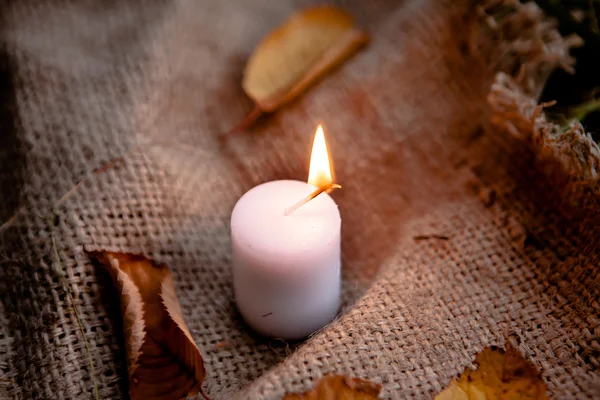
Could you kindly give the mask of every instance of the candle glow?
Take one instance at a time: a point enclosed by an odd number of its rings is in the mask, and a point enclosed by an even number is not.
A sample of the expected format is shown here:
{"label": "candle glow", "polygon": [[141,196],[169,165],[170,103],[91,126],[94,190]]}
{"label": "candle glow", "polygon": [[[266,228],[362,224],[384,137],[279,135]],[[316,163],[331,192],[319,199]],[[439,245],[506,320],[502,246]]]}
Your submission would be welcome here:
{"label": "candle glow", "polygon": [[308,183],[319,188],[329,186],[333,183],[332,169],[324,134],[322,126],[320,124],[316,131],[313,143],[311,154],[308,181]]}

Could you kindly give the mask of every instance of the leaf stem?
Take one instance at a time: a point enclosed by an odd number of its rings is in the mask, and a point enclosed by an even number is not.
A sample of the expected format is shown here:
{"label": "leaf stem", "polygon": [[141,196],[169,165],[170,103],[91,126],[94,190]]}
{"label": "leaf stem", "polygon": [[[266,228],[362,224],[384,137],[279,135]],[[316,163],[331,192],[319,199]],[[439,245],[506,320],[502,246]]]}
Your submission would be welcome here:
{"label": "leaf stem", "polygon": [[593,112],[600,110],[600,102],[598,99],[594,99],[587,102],[583,103],[578,106],[574,107],[572,113],[573,118],[579,121],[583,121],[587,115]]}
{"label": "leaf stem", "polygon": [[263,110],[261,109],[259,105],[255,105],[254,109],[248,114],[244,118],[244,119],[231,129],[222,135],[223,137],[227,137],[231,135],[249,127],[263,114]]}

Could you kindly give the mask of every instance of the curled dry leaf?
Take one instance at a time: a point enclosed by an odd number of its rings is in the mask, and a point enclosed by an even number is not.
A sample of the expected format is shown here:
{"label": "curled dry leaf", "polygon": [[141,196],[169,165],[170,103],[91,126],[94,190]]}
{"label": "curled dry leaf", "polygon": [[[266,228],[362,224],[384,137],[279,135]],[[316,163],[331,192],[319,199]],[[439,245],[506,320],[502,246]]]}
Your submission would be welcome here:
{"label": "curled dry leaf", "polygon": [[264,112],[272,112],[293,99],[324,74],[340,64],[361,47],[368,42],[368,35],[354,26],[353,18],[343,10],[329,5],[322,5],[308,8],[295,14],[264,39],[253,52],[246,66],[242,85],[245,92],[255,103],[255,108],[232,132],[242,129],[250,125]]}
{"label": "curled dry leaf", "polygon": [[124,335],[127,354],[130,395],[132,399],[180,399],[201,391],[201,385],[205,377],[205,370],[200,352],[193,340],[183,318],[179,303],[177,299],[171,273],[166,266],[157,264],[142,256],[109,252],[92,252],[91,256],[97,259],[109,269],[114,282],[120,293]]}
{"label": "curled dry leaf", "polygon": [[370,382],[362,379],[336,375],[328,375],[319,381],[315,388],[303,394],[287,394],[282,400],[377,400],[381,390],[381,385]]}
{"label": "curled dry leaf", "polygon": [[435,397],[435,400],[499,400],[503,399],[526,400],[542,400],[549,399],[546,395],[546,386],[535,367],[528,361],[523,358],[519,351],[508,345],[506,351],[493,347],[487,348],[477,355],[475,362],[478,366],[476,370],[466,369],[458,380],[453,379],[447,388]]}

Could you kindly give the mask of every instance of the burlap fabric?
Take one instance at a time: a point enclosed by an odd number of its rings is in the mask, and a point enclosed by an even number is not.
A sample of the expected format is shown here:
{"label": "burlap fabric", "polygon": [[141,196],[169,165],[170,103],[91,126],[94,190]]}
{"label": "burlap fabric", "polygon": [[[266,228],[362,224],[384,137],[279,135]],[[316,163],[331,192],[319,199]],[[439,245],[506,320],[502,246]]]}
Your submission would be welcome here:
{"label": "burlap fabric", "polygon": [[[306,390],[325,374],[333,372],[366,378],[383,384],[383,398],[430,398],[473,361],[481,348],[511,340],[541,372],[554,398],[599,398],[600,276],[598,270],[597,146],[576,126],[564,136],[540,117],[535,100],[551,70],[569,61],[566,42],[534,5],[500,4],[482,7],[464,2],[406,1],[340,1],[373,36],[370,46],[291,105],[223,144],[217,134],[231,127],[253,107],[241,90],[241,70],[258,39],[308,1],[20,1],[1,5],[1,196],[0,303],[0,398],[71,399],[91,398],[94,376],[102,399],[126,398],[127,384],[117,295],[106,272],[92,265],[83,248],[139,252],[171,265],[186,322],[204,356],[208,372],[205,387],[215,399],[276,399],[287,391]],[[342,190],[334,194],[343,217],[344,310],[336,321],[300,345],[256,337],[241,321],[232,302],[228,217],[237,199],[255,184],[279,178],[306,179],[311,138],[317,123],[323,122]],[[93,373],[75,312],[79,315],[95,368]],[[51,235],[55,238],[61,264],[54,260]],[[125,158],[98,172],[93,172],[125,153]],[[62,285],[63,273],[72,293],[73,303]]]}

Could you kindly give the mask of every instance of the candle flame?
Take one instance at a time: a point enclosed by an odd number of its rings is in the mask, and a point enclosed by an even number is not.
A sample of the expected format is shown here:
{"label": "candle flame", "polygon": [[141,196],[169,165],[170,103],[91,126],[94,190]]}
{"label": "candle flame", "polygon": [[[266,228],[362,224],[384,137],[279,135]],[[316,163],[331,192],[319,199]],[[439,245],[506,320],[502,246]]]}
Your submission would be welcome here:
{"label": "candle flame", "polygon": [[322,125],[319,125],[316,131],[311,154],[308,183],[319,188],[333,184],[332,170]]}

